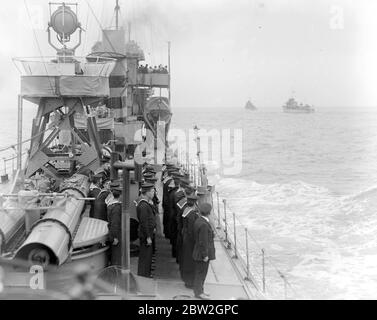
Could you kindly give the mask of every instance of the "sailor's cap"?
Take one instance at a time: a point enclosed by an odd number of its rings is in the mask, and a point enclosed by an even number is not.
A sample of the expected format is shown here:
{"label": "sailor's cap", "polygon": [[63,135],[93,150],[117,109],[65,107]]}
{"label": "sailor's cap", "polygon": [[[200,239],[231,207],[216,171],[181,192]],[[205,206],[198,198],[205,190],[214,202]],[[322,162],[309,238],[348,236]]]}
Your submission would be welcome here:
{"label": "sailor's cap", "polygon": [[198,186],[197,189],[197,195],[204,195],[208,194],[208,191],[206,187],[202,186]]}
{"label": "sailor's cap", "polygon": [[118,182],[114,181],[110,183],[110,187],[113,188],[115,188],[120,187],[120,183]]}
{"label": "sailor's cap", "polygon": [[191,200],[194,201],[198,200],[198,197],[194,194],[189,195],[187,196],[187,200]]}
{"label": "sailor's cap", "polygon": [[142,170],[144,171],[142,172],[149,172],[156,173],[156,171],[152,166],[148,166]]}
{"label": "sailor's cap", "polygon": [[171,175],[173,178],[181,178],[185,176],[179,172],[179,171],[175,172],[172,172]]}
{"label": "sailor's cap", "polygon": [[188,186],[189,188],[190,184],[190,180],[185,177],[180,177],[182,178],[179,178],[181,184],[185,186]]}
{"label": "sailor's cap", "polygon": [[146,191],[151,189],[155,187],[155,185],[151,183],[147,182],[143,182],[145,183],[142,183],[141,188],[142,190]]}
{"label": "sailor's cap", "polygon": [[205,215],[209,215],[211,213],[212,209],[212,208],[211,204],[207,203],[203,203],[199,205],[199,209],[201,213],[201,214]]}
{"label": "sailor's cap", "polygon": [[143,177],[148,178],[152,178],[156,175],[151,172],[146,172],[148,173],[144,173],[143,176]]}

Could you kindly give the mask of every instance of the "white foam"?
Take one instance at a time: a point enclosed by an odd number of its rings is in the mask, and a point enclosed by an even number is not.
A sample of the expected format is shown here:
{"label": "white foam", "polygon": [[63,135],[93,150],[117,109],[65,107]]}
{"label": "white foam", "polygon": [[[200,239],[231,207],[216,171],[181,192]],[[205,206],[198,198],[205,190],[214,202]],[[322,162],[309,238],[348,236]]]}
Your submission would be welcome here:
{"label": "white foam", "polygon": [[375,298],[377,291],[377,219],[375,212],[377,205],[377,186],[350,196],[337,196],[325,188],[298,181],[287,184],[274,184],[264,185],[248,180],[231,178],[221,179],[217,178],[216,190],[226,199],[231,209],[236,213],[238,218],[245,224],[258,242],[278,263],[279,270],[286,272],[304,298],[320,299],[345,298]]}

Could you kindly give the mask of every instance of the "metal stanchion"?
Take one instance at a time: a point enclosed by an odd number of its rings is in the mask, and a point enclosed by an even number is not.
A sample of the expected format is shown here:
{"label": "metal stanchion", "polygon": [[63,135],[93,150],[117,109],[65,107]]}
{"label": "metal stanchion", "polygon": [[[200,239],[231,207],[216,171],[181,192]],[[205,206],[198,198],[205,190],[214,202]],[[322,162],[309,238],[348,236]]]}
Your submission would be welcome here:
{"label": "metal stanchion", "polygon": [[237,251],[237,241],[236,232],[237,234],[236,225],[236,221],[235,214],[233,211],[233,225],[234,229],[233,227],[234,239],[234,254],[233,258],[237,259],[238,258]]}
{"label": "metal stanchion", "polygon": [[228,249],[232,248],[231,247],[231,245],[228,238],[228,233],[227,216],[226,199],[223,199],[224,209],[224,215],[225,231],[224,229],[225,233],[225,241]]}
{"label": "metal stanchion", "polygon": [[264,249],[261,250],[262,254],[262,275],[263,289],[264,294],[266,290],[265,271],[265,253]]}
{"label": "metal stanchion", "polygon": [[248,237],[248,230],[249,229],[245,228],[245,234],[246,254],[247,270],[247,274],[245,280],[249,280],[251,279],[250,274],[250,267],[249,254]]}
{"label": "metal stanchion", "polygon": [[283,281],[284,285],[284,299],[287,299],[287,282],[284,275],[279,271],[278,272]]}
{"label": "metal stanchion", "polygon": [[217,198],[217,203],[218,219],[218,224],[217,229],[221,229],[221,220],[220,207],[219,194],[220,193],[216,192]]}

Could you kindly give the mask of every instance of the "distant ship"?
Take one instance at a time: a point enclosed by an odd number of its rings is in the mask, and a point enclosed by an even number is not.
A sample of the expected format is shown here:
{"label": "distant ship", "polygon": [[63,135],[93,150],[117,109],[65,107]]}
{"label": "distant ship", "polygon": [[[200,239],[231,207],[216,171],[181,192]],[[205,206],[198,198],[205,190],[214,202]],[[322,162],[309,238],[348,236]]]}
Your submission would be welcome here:
{"label": "distant ship", "polygon": [[254,111],[258,109],[249,101],[251,100],[247,101],[246,106],[245,104],[245,109],[251,110]]}
{"label": "distant ship", "polygon": [[307,104],[298,103],[294,98],[290,98],[283,107],[283,111],[287,113],[311,113],[315,112],[315,109],[311,106]]}

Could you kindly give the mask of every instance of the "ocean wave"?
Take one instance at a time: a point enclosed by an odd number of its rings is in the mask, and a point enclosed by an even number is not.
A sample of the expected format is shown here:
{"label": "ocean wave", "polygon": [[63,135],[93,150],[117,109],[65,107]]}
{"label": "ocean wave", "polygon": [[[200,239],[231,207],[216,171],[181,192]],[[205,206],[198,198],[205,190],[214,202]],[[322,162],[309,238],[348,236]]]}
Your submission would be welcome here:
{"label": "ocean wave", "polygon": [[[252,180],[233,178],[223,178],[216,176],[216,189],[222,197],[226,199],[229,206],[262,247],[279,261],[278,266],[281,270],[286,272],[305,297],[316,299],[321,298],[366,297],[365,293],[361,292],[361,286],[355,285],[358,279],[365,284],[370,277],[370,268],[365,268],[359,276],[355,270],[364,269],[357,265],[364,262],[369,264],[372,256],[377,256],[377,218],[375,213],[377,202],[377,187],[374,186],[348,196],[337,195],[327,188],[297,180],[287,183],[260,184]],[[376,292],[369,288],[368,293]],[[339,283],[333,280],[338,279]]]}

